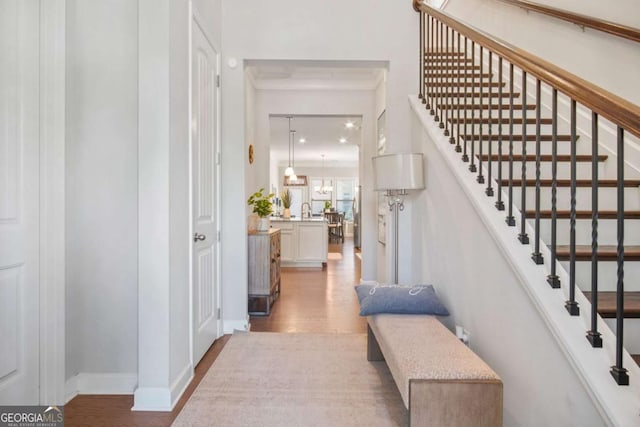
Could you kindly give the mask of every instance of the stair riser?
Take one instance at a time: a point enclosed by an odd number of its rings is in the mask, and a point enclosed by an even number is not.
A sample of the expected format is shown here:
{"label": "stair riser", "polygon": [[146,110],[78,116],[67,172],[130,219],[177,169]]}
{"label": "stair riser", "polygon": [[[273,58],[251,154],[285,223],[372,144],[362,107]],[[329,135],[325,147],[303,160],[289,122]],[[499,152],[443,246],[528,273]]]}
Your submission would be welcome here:
{"label": "stair riser", "polygon": [[[557,154],[562,155],[569,155],[571,149],[570,142],[557,142]],[[552,142],[549,141],[541,142],[541,154],[551,154],[552,146]],[[535,154],[536,146],[536,141],[526,141],[526,150],[527,154]],[[586,144],[582,144],[578,143],[576,147],[577,154],[590,154],[590,151]],[[513,141],[513,154],[522,154],[522,142],[518,141]],[[509,152],[509,139],[503,139],[502,144],[502,153],[505,157]],[[493,154],[498,154],[499,141],[491,141]],[[489,141],[483,141],[483,154],[488,154],[488,149]],[[475,140],[475,154],[478,154],[480,142]],[[469,155],[471,148],[471,141],[467,141]],[[463,145],[463,139],[460,140],[460,145]]]}
{"label": "stair riser", "polygon": [[[624,340],[624,346],[627,351],[632,354],[636,354],[640,353],[640,319],[625,319],[624,326],[624,332],[623,336]],[[604,319],[605,322],[615,334],[616,328],[616,319]]]}
{"label": "stair riser", "polygon": [[[602,220],[598,222],[598,245],[617,245],[617,220]],[[591,220],[576,220],[576,244],[581,245],[591,245]],[[640,220],[627,220],[625,223],[625,245],[640,245]],[[570,221],[567,219],[557,220],[557,241],[559,245],[567,245],[570,241]],[[540,226],[540,232],[542,241],[548,244],[551,240],[551,219],[541,219]],[[533,226],[534,220],[530,218],[529,222]]]}
{"label": "stair riser", "polygon": [[[615,291],[617,282],[617,262],[598,262],[598,287],[600,291]],[[640,277],[640,262],[626,262],[624,266],[625,282],[625,291],[640,291],[640,281],[631,278]],[[579,288],[586,291],[590,291],[591,285],[591,262],[576,262],[576,283]],[[568,272],[569,266],[568,261],[560,262]]]}
{"label": "stair riser", "polygon": [[[617,201],[616,192],[616,188],[601,188],[599,191],[598,204],[600,209],[611,209],[615,208]],[[577,210],[586,210],[591,209],[591,188],[577,188],[576,197],[576,204]],[[625,209],[636,210],[640,209],[640,191],[636,188],[625,188]],[[557,187],[557,210],[568,210],[570,207],[570,188],[566,187]],[[543,187],[541,190],[540,202],[542,211],[551,209],[551,187]],[[527,187],[526,202],[527,209],[532,209],[535,205],[535,187]],[[513,187],[513,199],[516,206],[520,207],[520,187]],[[508,186],[502,187],[505,195],[508,190]],[[505,205],[508,200],[504,197]]]}
{"label": "stair riser", "polygon": [[[592,168],[590,163],[586,162],[579,162],[576,169],[577,175],[577,179],[591,179]],[[550,179],[552,175],[552,166],[551,162],[541,162],[540,167],[540,175],[541,179]],[[569,162],[558,162],[557,167],[558,177],[569,177],[571,166]],[[536,172],[535,163],[527,162],[526,167],[526,177],[529,179],[536,179]],[[522,163],[514,160],[513,164],[514,178],[521,178]],[[607,176],[607,172],[604,164],[600,163],[598,167],[598,171],[600,178],[615,178],[615,175]],[[502,163],[503,176],[506,177],[508,172],[509,162],[506,161]],[[492,174],[495,179],[499,162],[492,162]],[[483,164],[483,172],[486,176],[487,166],[486,160]]]}

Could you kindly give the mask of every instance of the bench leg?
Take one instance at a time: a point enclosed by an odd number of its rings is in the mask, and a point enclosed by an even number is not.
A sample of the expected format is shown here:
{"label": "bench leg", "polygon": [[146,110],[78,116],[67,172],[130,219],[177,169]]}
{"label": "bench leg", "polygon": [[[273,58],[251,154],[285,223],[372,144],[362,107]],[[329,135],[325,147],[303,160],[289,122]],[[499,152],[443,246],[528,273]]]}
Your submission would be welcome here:
{"label": "bench leg", "polygon": [[482,426],[487,427],[502,426],[502,418],[503,386],[501,381],[460,381],[410,380],[409,407],[410,426],[442,426],[453,427]]}
{"label": "bench leg", "polygon": [[381,350],[377,341],[374,334],[369,325],[367,325],[367,361],[383,361],[385,360]]}

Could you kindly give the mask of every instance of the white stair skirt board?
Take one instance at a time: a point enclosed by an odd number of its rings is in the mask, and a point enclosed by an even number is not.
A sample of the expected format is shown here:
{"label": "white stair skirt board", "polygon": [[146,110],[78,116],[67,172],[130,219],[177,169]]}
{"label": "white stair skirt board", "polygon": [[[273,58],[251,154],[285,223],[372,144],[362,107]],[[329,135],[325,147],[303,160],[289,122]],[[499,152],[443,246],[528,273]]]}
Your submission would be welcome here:
{"label": "white stair skirt board", "polygon": [[137,373],[112,373],[108,374],[96,373],[79,373],[66,381],[65,386],[65,404],[78,395],[90,395],[94,394],[107,395],[112,395],[133,394],[137,384]]}
{"label": "white stair skirt board", "polygon": [[187,387],[193,379],[194,375],[194,370],[192,365],[188,364],[178,376],[170,388],[158,387],[142,387],[135,390],[134,395],[134,405],[131,411],[158,411],[169,412],[173,410],[176,404],[183,394]]}
{"label": "white stair skirt board", "polygon": [[231,334],[238,330],[243,331],[249,331],[249,316],[244,320],[223,320],[223,334]]}
{"label": "white stair skirt board", "polygon": [[[494,206],[495,198],[486,197],[483,186],[477,184],[475,174],[469,173],[468,164],[461,161],[460,156],[454,149],[417,96],[409,95],[409,102],[426,133],[442,156],[488,230],[516,274],[520,277],[520,284],[528,294],[533,305],[538,311],[577,375],[592,398],[602,416],[613,425],[633,425],[638,419],[637,409],[640,405],[640,385],[637,380],[627,387],[619,387],[608,372],[615,353],[615,336],[603,321],[599,321],[599,330],[603,335],[604,349],[592,349],[585,338],[585,332],[588,328],[588,302],[579,291],[575,297],[582,308],[580,317],[569,316],[564,307],[569,280],[566,270],[559,265],[557,272],[563,286],[562,291],[552,289],[547,283],[548,265],[535,265],[531,260],[532,245],[521,245],[517,238],[520,227],[507,227],[504,222],[505,212],[496,210]],[[640,369],[625,350],[624,364],[632,378],[640,378]],[[545,246],[540,247],[545,260],[550,259],[549,249]],[[527,224],[527,233],[533,237],[531,226]],[[519,218],[519,211],[514,208],[514,217]]]}

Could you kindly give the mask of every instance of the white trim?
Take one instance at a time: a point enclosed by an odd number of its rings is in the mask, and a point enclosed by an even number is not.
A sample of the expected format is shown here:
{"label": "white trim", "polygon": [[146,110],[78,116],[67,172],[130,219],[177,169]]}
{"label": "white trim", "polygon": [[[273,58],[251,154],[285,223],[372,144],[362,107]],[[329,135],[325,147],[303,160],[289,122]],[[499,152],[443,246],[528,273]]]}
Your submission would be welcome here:
{"label": "white trim", "polygon": [[40,341],[40,403],[50,405],[63,404],[65,400],[65,139],[65,18],[66,0],[40,0],[40,154],[41,158],[40,169],[40,325],[39,329]]}
{"label": "white trim", "polygon": [[232,334],[236,331],[249,331],[250,326],[249,322],[249,318],[247,315],[247,319],[243,320],[224,320],[223,322],[224,334]]}
{"label": "white trim", "polygon": [[114,395],[133,394],[135,388],[137,384],[137,373],[80,373],[68,379],[65,385],[65,396],[67,402],[77,395]]}
{"label": "white trim", "polygon": [[194,369],[192,364],[188,364],[178,376],[172,385],[170,390],[171,394],[171,410],[175,406],[178,401],[182,396],[194,377]]}
{"label": "white trim", "polygon": [[134,406],[132,407],[132,411],[172,411],[171,398],[171,392],[169,388],[159,387],[145,387],[143,388],[137,388],[134,393]]}

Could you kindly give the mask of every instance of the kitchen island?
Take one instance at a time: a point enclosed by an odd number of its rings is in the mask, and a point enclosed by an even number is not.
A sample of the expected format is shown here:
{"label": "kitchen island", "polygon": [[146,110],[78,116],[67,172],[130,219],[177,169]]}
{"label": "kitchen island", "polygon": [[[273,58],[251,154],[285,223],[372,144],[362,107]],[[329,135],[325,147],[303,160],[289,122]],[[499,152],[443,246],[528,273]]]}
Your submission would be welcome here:
{"label": "kitchen island", "polygon": [[327,261],[328,249],[328,238],[327,223],[323,217],[306,219],[296,218],[286,219],[275,217],[271,218],[272,227],[281,229],[281,265],[284,267],[311,267],[322,268]]}

